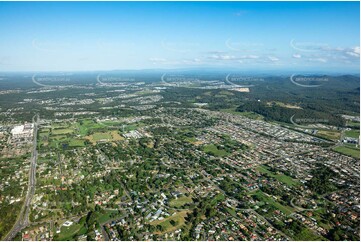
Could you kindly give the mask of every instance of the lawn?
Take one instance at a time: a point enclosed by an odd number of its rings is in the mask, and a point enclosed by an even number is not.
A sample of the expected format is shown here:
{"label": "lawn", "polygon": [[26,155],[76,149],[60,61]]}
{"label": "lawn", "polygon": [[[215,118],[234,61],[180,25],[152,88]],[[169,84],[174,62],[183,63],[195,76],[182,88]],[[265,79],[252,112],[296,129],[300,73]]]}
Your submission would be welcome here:
{"label": "lawn", "polygon": [[352,130],[348,131],[345,131],[345,135],[346,137],[359,138],[360,134],[360,131],[358,130]]}
{"label": "lawn", "polygon": [[171,200],[169,203],[170,206],[175,207],[180,207],[184,205],[184,204],[191,203],[193,202],[192,198],[186,196],[182,196],[182,197],[175,199]]}
{"label": "lawn", "polygon": [[55,135],[67,134],[75,132],[73,131],[75,130],[68,128],[64,128],[66,129],[52,129],[52,134]]}
{"label": "lawn", "polygon": [[117,211],[109,210],[110,211],[106,211],[104,214],[100,214],[97,220],[100,223],[98,224],[102,224],[108,221],[113,217],[119,214],[118,213]]}
{"label": "lawn", "polygon": [[267,167],[262,165],[260,166],[258,166],[257,169],[258,171],[264,174],[267,174],[272,177],[283,183],[284,183],[289,186],[295,186],[299,184],[298,181],[297,181],[291,177],[288,176],[283,174],[276,174],[267,169]]}
{"label": "lawn", "polygon": [[294,236],[293,239],[297,241],[324,241],[325,239],[325,238],[321,236],[316,234],[311,230],[307,228],[303,228],[302,231]]}
{"label": "lawn", "polygon": [[77,124],[77,127],[79,131],[80,135],[86,136],[84,135],[86,135],[92,130],[106,127],[106,126],[100,123],[97,123],[92,120],[86,119],[82,120]]}
{"label": "lawn", "polygon": [[107,132],[97,132],[93,134],[92,135],[92,139],[96,141],[107,139],[108,140],[112,138],[111,134]]}
{"label": "lawn", "polygon": [[354,148],[347,146],[338,146],[333,149],[334,150],[340,153],[351,156],[355,158],[360,158],[360,150],[356,148]]}
{"label": "lawn", "polygon": [[69,146],[76,147],[84,147],[85,145],[84,140],[78,139],[71,139],[69,143]]}
{"label": "lawn", "polygon": [[314,211],[312,211],[313,215],[312,217],[315,218],[320,226],[326,229],[331,229],[332,225],[333,224],[325,219],[324,220],[325,223],[322,222],[322,217],[326,217],[328,213],[327,214],[327,209],[323,208],[322,209],[318,209]]}
{"label": "lawn", "polygon": [[61,227],[61,231],[58,235],[60,236],[55,240],[74,240],[73,237],[75,235],[81,230],[83,226],[79,224],[74,223],[74,224],[68,227],[63,226]]}
{"label": "lawn", "polygon": [[104,121],[100,123],[107,126],[120,126],[123,124],[119,121],[114,121],[108,120],[110,121]]}
{"label": "lawn", "polygon": [[219,149],[213,144],[209,144],[211,145],[206,145],[203,147],[203,151],[206,153],[208,153],[215,156],[220,157],[227,156],[229,153],[227,151],[220,149]]}
{"label": "lawn", "polygon": [[87,139],[93,143],[96,143],[97,141],[104,140],[108,140],[112,139],[112,137],[110,133],[106,132],[97,132],[93,134],[85,137]]}
{"label": "lawn", "polygon": [[[180,228],[185,224],[185,217],[186,217],[189,210],[183,210],[185,211],[177,212],[177,213],[162,220],[156,220],[150,223],[152,226],[160,225],[163,227],[163,231],[155,232],[159,234],[170,232]],[[172,220],[174,220],[177,224],[174,226],[169,222]]]}
{"label": "lawn", "polygon": [[360,127],[360,123],[358,122],[348,121],[347,124],[348,126],[358,128]]}
{"label": "lawn", "polygon": [[294,212],[292,208],[287,206],[285,206],[281,204],[276,201],[270,196],[265,195],[262,191],[258,190],[258,191],[254,193],[254,194],[259,201],[267,203],[271,205],[277,209],[283,212],[284,214],[289,215]]}
{"label": "lawn", "polygon": [[223,193],[220,193],[213,198],[212,199],[210,203],[212,204],[210,205],[214,205],[213,206],[220,202],[224,201],[225,199],[225,197]]}
{"label": "lawn", "polygon": [[99,141],[103,140],[110,141],[117,141],[125,139],[123,137],[119,135],[118,131],[114,130],[113,131],[101,132],[95,132],[94,134],[84,137],[94,144]]}

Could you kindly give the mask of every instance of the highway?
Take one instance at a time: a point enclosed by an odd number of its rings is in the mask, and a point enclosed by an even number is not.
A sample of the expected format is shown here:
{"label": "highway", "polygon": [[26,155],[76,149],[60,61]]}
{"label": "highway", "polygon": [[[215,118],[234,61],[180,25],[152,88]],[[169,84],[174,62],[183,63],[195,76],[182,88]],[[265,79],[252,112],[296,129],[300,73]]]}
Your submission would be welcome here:
{"label": "highway", "polygon": [[[17,234],[19,232],[23,229],[30,225],[29,217],[31,201],[33,197],[35,192],[36,180],[36,166],[38,153],[37,152],[37,136],[38,128],[39,116],[38,114],[33,117],[34,130],[33,135],[33,144],[31,160],[30,165],[29,176],[28,189],[24,204],[23,205],[17,220],[14,225],[10,232],[7,235],[4,240],[13,240],[14,238]],[[36,121],[35,119],[36,116]]]}

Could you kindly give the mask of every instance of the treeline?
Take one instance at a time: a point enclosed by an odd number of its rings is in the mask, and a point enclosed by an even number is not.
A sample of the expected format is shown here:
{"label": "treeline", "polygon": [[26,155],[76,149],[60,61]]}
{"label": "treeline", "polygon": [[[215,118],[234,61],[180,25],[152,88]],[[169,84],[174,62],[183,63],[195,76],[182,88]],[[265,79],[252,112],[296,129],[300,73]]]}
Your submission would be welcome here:
{"label": "treeline", "polygon": [[269,104],[262,102],[254,101],[250,101],[242,104],[237,108],[237,111],[242,112],[253,112],[264,116],[266,120],[271,121],[276,121],[288,123],[292,123],[291,118],[296,123],[300,125],[303,124],[312,124],[319,123],[328,124],[336,126],[344,126],[345,122],[343,118],[332,114],[327,112],[316,111],[309,106],[304,107],[306,108],[299,109],[283,107],[276,104]]}

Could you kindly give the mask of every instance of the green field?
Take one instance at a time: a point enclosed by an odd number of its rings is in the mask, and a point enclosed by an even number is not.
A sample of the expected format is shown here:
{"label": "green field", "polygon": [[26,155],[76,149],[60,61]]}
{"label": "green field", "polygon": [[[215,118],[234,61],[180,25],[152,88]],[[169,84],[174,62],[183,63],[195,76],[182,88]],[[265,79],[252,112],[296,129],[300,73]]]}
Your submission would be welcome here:
{"label": "green field", "polygon": [[324,241],[327,240],[323,237],[314,233],[313,231],[307,228],[303,228],[302,231],[294,236],[293,239],[297,241]]}
{"label": "green field", "polygon": [[100,224],[102,224],[108,221],[113,217],[119,214],[118,213],[117,211],[108,210],[110,211],[105,211],[104,214],[100,214],[97,220]]}
{"label": "green field", "polygon": [[358,130],[352,130],[348,131],[345,131],[345,135],[346,137],[359,138],[360,136],[360,131]]}
{"label": "green field", "polygon": [[[185,217],[187,216],[188,210],[183,210],[185,211],[178,212],[172,216],[166,218],[162,220],[156,220],[150,223],[152,225],[157,226],[155,225],[160,225],[163,227],[163,231],[157,233],[164,233],[168,232],[173,231],[182,227],[185,223]],[[177,224],[174,226],[169,222],[172,220],[174,220]]]}
{"label": "green field", "polygon": [[74,224],[68,227],[62,226],[60,231],[61,231],[58,235],[59,237],[55,240],[63,240],[61,241],[70,240],[74,240],[73,237],[77,234],[85,233],[86,231],[85,227],[82,226],[82,225],[74,223]]}
{"label": "green field", "polygon": [[203,151],[206,153],[208,153],[215,156],[220,157],[227,156],[229,154],[226,150],[218,149],[216,145],[212,144],[208,145],[206,145],[203,147]]}
{"label": "green field", "polygon": [[73,131],[75,130],[68,128],[64,129],[52,129],[52,134],[55,135],[67,134],[75,132]]}
{"label": "green field", "polygon": [[225,195],[223,193],[219,193],[219,194],[212,198],[211,202],[211,206],[212,204],[213,206],[220,202],[221,202],[225,200]]}
{"label": "green field", "polygon": [[107,133],[99,132],[97,132],[91,135],[91,136],[94,141],[104,140],[108,140],[112,138],[111,134]]}
{"label": "green field", "polygon": [[338,140],[340,138],[341,134],[339,131],[327,130],[320,130],[317,132],[317,136],[319,136],[327,139],[334,140]]}
{"label": "green field", "polygon": [[339,146],[332,149],[340,153],[351,156],[355,158],[360,158],[360,151],[359,149],[348,146]]}
{"label": "green field", "polygon": [[77,123],[77,127],[79,131],[80,135],[84,136],[88,135],[88,134],[91,130],[98,129],[106,127],[106,125],[101,124],[89,119],[83,119],[85,120],[80,120],[78,124]]}
{"label": "green field", "polygon": [[281,204],[276,201],[270,196],[265,195],[262,191],[259,190],[253,194],[259,201],[270,204],[271,205],[276,209],[280,210],[282,212],[287,215],[289,215],[294,212],[293,208],[286,206],[285,206]]}
{"label": "green field", "polygon": [[175,207],[180,207],[184,205],[184,204],[191,203],[193,202],[192,198],[184,196],[181,197],[176,199],[171,200],[169,204],[170,206]]}
{"label": "green field", "polygon": [[289,186],[295,186],[299,184],[296,180],[291,177],[288,176],[283,174],[276,174],[267,169],[267,167],[262,165],[260,166],[258,166],[257,169],[258,171],[264,174],[267,174],[272,177],[283,183],[284,183]]}
{"label": "green field", "polygon": [[351,127],[358,128],[360,127],[360,123],[358,122],[349,121],[348,120],[347,125]]}
{"label": "green field", "polygon": [[99,141],[103,140],[110,141],[117,141],[125,139],[119,135],[118,131],[114,130],[113,131],[101,132],[97,132],[91,135],[84,137],[94,144]]}
{"label": "green field", "polygon": [[69,143],[69,146],[76,147],[81,147],[85,146],[85,142],[84,144],[85,141],[80,139],[71,139]]}

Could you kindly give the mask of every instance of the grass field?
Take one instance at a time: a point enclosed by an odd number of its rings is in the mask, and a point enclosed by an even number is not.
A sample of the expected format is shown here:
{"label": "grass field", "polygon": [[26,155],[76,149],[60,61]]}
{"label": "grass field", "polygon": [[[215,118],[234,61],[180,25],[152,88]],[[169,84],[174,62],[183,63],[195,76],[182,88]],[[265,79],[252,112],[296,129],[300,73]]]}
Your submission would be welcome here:
{"label": "grass field", "polygon": [[[163,227],[163,231],[161,232],[159,231],[155,233],[161,234],[176,230],[177,229],[181,228],[184,225],[185,221],[185,217],[186,217],[189,210],[183,210],[185,211],[178,212],[172,216],[166,218],[162,220],[156,220],[150,223],[152,225],[157,226],[155,225],[160,225]],[[169,222],[172,220],[174,220],[177,224],[174,226]]]}
{"label": "grass field", "polygon": [[[312,212],[313,214],[313,216],[311,216],[317,220],[319,225],[324,228],[329,230],[330,229],[332,228],[332,224],[331,222],[325,223],[321,222],[322,220],[321,216],[326,217],[328,213],[327,214],[327,209],[325,208],[321,208],[323,209],[319,209]],[[328,222],[327,221],[326,218],[324,221]]]}
{"label": "grass field", "polygon": [[77,127],[79,131],[80,135],[84,136],[88,135],[88,134],[91,130],[98,129],[106,127],[105,125],[101,124],[89,119],[83,119],[85,120],[81,120],[77,125]]}
{"label": "grass field", "polygon": [[39,141],[44,147],[48,147],[56,149],[60,149],[68,147],[82,147],[86,146],[85,140],[89,140],[92,144],[96,144],[96,142],[103,140],[109,142],[118,141],[124,139],[117,130],[107,130],[110,129],[107,125],[99,123],[91,119],[82,119],[77,122],[60,124],[56,123],[51,126],[51,129],[47,128],[41,129],[39,131]]}
{"label": "grass field", "polygon": [[352,130],[348,131],[345,131],[345,135],[346,137],[359,138],[360,134],[360,131],[358,130]]}
{"label": "grass field", "polygon": [[219,157],[227,156],[229,153],[227,151],[220,149],[219,149],[213,144],[209,144],[211,145],[206,145],[203,147],[203,151],[212,155]]}
{"label": "grass field", "polygon": [[293,239],[297,241],[324,241],[327,240],[323,237],[314,233],[313,231],[307,228],[303,228],[302,231],[294,236]]}
{"label": "grass field", "polygon": [[289,215],[295,211],[290,207],[289,206],[285,206],[281,204],[276,201],[270,196],[265,195],[262,191],[259,190],[253,194],[254,196],[255,194],[256,198],[262,202],[267,203],[271,205],[277,209],[283,212],[284,214]]}
{"label": "grass field", "polygon": [[112,215],[115,216],[118,214],[117,211],[114,211],[110,210],[108,211],[107,211],[103,214],[100,215],[97,220],[100,224],[104,223],[110,220],[113,217],[111,217]]}
{"label": "grass field", "polygon": [[71,139],[69,143],[69,146],[76,147],[81,147],[85,146],[84,140],[78,139]]}
{"label": "grass field", "polygon": [[336,140],[340,139],[341,133],[339,131],[325,130],[319,130],[317,133],[318,136],[328,139],[332,140]]}
{"label": "grass field", "polygon": [[286,184],[287,185],[291,186],[295,186],[299,184],[299,183],[292,178],[286,175],[282,174],[276,174],[267,169],[267,167],[262,165],[260,166],[258,166],[257,169],[258,171],[264,174],[268,174],[269,176],[273,177],[279,181]]}
{"label": "grass field", "polygon": [[119,134],[117,131],[113,130],[114,131],[100,132],[95,132],[94,134],[84,137],[94,144],[99,141],[105,140],[106,141],[116,141],[125,139],[121,136]]}
{"label": "grass field", "polygon": [[176,199],[174,199],[169,202],[169,205],[173,207],[178,207],[176,208],[183,206],[184,204],[191,203],[193,202],[192,198],[184,196],[181,197]]}
{"label": "grass field", "polygon": [[[59,240],[63,240],[61,241],[70,240],[74,240],[73,237],[75,235],[82,230],[83,226],[79,224],[74,223],[74,224],[68,227],[62,226],[60,231],[61,231],[58,235],[60,236],[56,239]],[[86,230],[85,231],[86,233]]]}
{"label": "grass field", "polygon": [[120,135],[118,132],[119,131],[114,130],[112,131],[110,131],[112,138],[113,141],[117,141],[125,139],[121,136]]}
{"label": "grass field", "polygon": [[52,129],[52,134],[55,135],[67,134],[75,132],[73,131],[75,130],[68,128],[64,128],[66,129]]}
{"label": "grass field", "polygon": [[225,195],[221,193],[220,193],[217,195],[213,198],[212,197],[211,204],[212,206],[213,204],[213,206],[220,202],[224,201],[225,199]]}
{"label": "grass field", "polygon": [[360,127],[360,123],[358,122],[348,121],[347,124],[348,126],[358,128]]}
{"label": "grass field", "polygon": [[340,153],[351,156],[355,158],[360,158],[360,150],[356,148],[353,148],[349,146],[337,146],[339,147],[334,148],[334,150]]}

